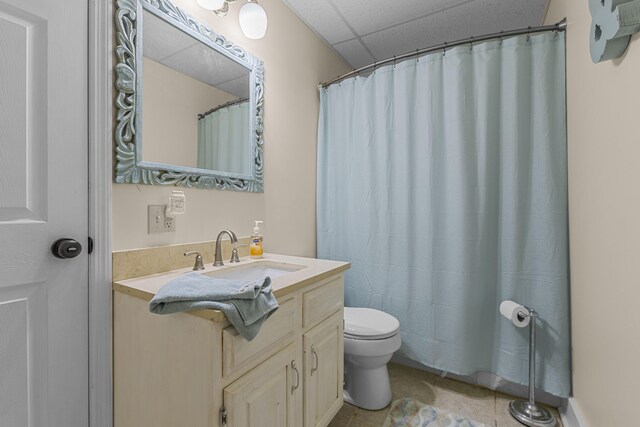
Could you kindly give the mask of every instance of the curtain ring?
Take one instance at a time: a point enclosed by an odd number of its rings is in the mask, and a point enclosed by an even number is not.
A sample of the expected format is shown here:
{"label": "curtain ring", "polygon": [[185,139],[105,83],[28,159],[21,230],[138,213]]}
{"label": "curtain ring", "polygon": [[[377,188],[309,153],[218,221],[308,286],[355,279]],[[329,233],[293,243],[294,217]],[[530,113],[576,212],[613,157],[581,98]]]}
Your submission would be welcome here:
{"label": "curtain ring", "polygon": [[469,43],[470,45],[470,51],[474,50],[473,49],[473,42],[474,36],[471,36],[470,39]]}
{"label": "curtain ring", "polygon": [[393,61],[393,69],[397,68],[396,67],[396,57],[394,54]]}
{"label": "curtain ring", "polygon": [[554,31],[554,38],[556,38],[557,37],[559,33],[559,30],[556,26],[556,29]]}
{"label": "curtain ring", "polygon": [[442,55],[444,56],[446,55],[447,43],[445,40],[444,44],[443,51]]}
{"label": "curtain ring", "polygon": [[418,64],[419,60],[419,49],[416,49],[416,61]]}
{"label": "curtain ring", "polygon": [[531,32],[530,34],[532,27],[530,26],[526,27],[528,28],[527,36],[526,37],[526,41],[529,41],[530,39]]}
{"label": "curtain ring", "polygon": [[500,44],[502,44],[503,41],[504,31],[500,31],[500,35],[498,39]]}
{"label": "curtain ring", "polygon": [[374,61],[373,68],[373,74],[375,74],[377,65],[379,63],[375,62]]}

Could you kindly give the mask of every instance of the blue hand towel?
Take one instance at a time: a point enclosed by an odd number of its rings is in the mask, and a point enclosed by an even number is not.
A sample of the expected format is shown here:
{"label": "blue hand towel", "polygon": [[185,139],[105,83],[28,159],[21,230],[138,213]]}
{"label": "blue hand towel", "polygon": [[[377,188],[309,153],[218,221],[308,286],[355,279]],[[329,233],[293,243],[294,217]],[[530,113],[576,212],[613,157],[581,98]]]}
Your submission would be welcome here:
{"label": "blue hand towel", "polygon": [[169,314],[184,311],[203,309],[217,309],[222,311],[227,317],[231,323],[244,338],[250,341],[256,336],[263,322],[278,308],[278,304],[272,292],[270,277],[265,277],[264,281],[248,281],[242,282],[210,277],[197,273],[189,273],[173,280],[163,286],[149,303],[149,310],[156,314]]}

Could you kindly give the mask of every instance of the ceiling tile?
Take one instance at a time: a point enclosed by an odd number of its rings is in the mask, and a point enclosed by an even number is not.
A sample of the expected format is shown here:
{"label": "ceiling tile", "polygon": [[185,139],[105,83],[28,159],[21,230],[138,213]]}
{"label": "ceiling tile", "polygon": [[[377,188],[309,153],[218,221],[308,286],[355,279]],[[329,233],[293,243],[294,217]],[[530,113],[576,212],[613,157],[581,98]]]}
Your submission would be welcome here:
{"label": "ceiling tile", "polygon": [[147,11],[143,11],[143,52],[144,56],[157,62],[159,62],[166,58],[190,47],[198,43],[198,41],[174,27]]}
{"label": "ceiling tile", "polygon": [[347,59],[353,68],[358,68],[369,64],[375,61],[375,60],[367,51],[360,41],[355,39],[333,45],[335,50],[346,59]]}
{"label": "ceiling tile", "polygon": [[472,0],[404,0],[401,2],[385,0],[328,0],[332,2],[351,26],[360,36],[383,29],[424,16],[428,14],[474,1]]}
{"label": "ceiling tile", "polygon": [[305,23],[328,43],[333,44],[347,40],[352,39],[356,36],[335,11],[330,2],[326,0],[315,1],[305,0],[283,0],[300,18]]}
{"label": "ceiling tile", "polygon": [[231,94],[239,98],[248,98],[250,95],[250,86],[249,79],[243,76],[235,79],[220,83],[216,85],[217,88],[223,91]]}
{"label": "ceiling tile", "polygon": [[[541,25],[544,19],[549,0],[405,0],[401,2],[385,0],[284,0],[312,29],[336,49],[354,68],[417,49],[468,37],[472,35],[478,36],[496,31]],[[358,37],[362,39],[367,48],[359,42]],[[367,47],[376,58],[371,57]],[[358,34],[353,35],[350,28]]]}
{"label": "ceiling tile", "polygon": [[161,63],[181,73],[200,81],[205,82],[216,87],[218,83],[229,81],[243,76],[248,83],[250,70],[203,44],[199,44],[180,52],[160,62]]}
{"label": "ceiling tile", "polygon": [[362,38],[363,42],[375,56],[377,60],[381,60],[414,50],[470,37],[507,30],[539,25],[541,17],[540,6],[546,0],[510,0],[509,3],[518,4],[517,12],[507,7],[503,0],[476,0],[467,7],[454,8],[375,33]]}

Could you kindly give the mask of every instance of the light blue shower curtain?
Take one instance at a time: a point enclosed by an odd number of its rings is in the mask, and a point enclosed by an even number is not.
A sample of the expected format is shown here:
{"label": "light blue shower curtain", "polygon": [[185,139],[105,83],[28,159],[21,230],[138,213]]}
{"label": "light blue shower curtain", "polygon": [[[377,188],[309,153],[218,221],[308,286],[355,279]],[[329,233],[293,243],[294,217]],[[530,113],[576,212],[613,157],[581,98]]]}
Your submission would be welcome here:
{"label": "light blue shower curtain", "polygon": [[460,47],[381,68],[368,77],[357,77],[321,90],[318,157],[317,256],[323,258],[350,261],[353,266],[346,276],[346,305],[378,308],[397,316],[401,325],[401,355],[434,368],[461,375],[489,372],[516,383],[528,384],[528,329],[517,328],[499,314],[499,303],[508,298],[537,309],[541,318],[538,323],[537,386],[557,396],[568,396],[571,392],[568,265],[567,175],[565,94],[565,34],[544,33]]}
{"label": "light blue shower curtain", "polygon": [[198,167],[211,170],[234,173],[242,173],[247,174],[251,172],[251,166],[248,160],[251,148],[250,133],[250,125],[249,102],[247,101],[219,109],[198,120]]}

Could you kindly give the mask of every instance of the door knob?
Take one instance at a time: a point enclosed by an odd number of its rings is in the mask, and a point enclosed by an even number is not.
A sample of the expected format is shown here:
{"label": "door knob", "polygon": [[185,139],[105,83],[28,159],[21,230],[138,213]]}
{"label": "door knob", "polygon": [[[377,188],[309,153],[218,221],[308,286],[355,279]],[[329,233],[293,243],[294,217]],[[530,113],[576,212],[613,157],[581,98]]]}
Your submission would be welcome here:
{"label": "door knob", "polygon": [[82,251],[82,245],[77,241],[73,239],[67,238],[62,238],[57,240],[52,244],[51,249],[52,254],[57,258],[62,259],[66,259],[73,258],[79,255]]}

